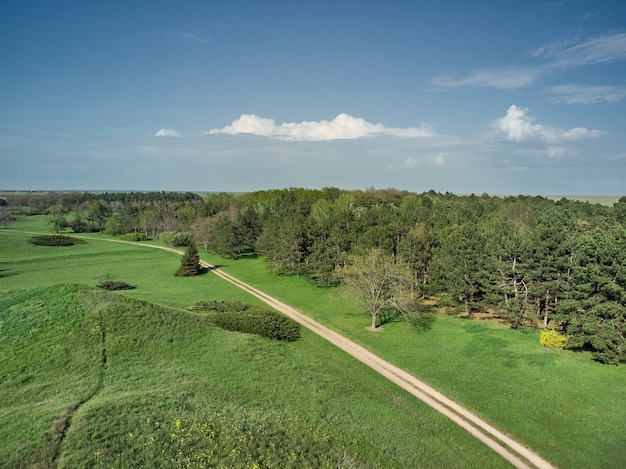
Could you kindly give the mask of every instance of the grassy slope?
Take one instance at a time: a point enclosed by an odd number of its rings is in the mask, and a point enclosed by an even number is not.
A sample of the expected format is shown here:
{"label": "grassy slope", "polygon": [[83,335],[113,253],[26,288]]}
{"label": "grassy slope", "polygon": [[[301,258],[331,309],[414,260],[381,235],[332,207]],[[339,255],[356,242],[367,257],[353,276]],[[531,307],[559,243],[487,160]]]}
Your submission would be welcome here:
{"label": "grassy slope", "polygon": [[66,284],[78,280],[89,286],[94,285],[93,272],[107,265],[111,273],[139,286],[128,295],[158,297],[158,302],[181,308],[201,299],[247,299],[242,293],[209,274],[188,280],[173,277],[179,259],[161,251],[95,241],[66,248],[42,248],[26,243],[23,234],[0,232],[0,377],[0,467],[54,467],[132,467],[140,463],[145,467],[192,466],[202,458],[241,468],[246,461],[280,461],[286,467],[320,467],[326,462],[353,467],[507,467],[502,460],[454,425],[363,366],[308,332],[296,343],[278,343],[256,337],[217,330],[197,314],[157,307],[152,304]]}
{"label": "grassy slope", "polygon": [[[588,355],[549,350],[538,347],[538,334],[519,332],[483,323],[439,316],[428,331],[416,331],[403,324],[388,324],[383,333],[373,334],[364,329],[367,319],[353,302],[338,295],[336,290],[310,287],[303,279],[268,275],[261,260],[230,261],[203,255],[210,262],[297,307],[330,326],[345,333],[381,355],[418,375],[525,442],[561,467],[620,467],[626,464],[626,373],[626,367],[609,367],[593,363]],[[180,264],[166,252],[141,251],[122,245],[101,246],[91,242],[88,246],[75,246],[70,249],[112,250],[105,255],[95,258],[93,253],[85,256],[84,265],[65,270],[64,275],[82,270],[84,283],[90,283],[94,263],[117,256],[117,261],[110,263],[111,272],[141,287],[127,294],[179,308],[201,299],[220,298],[238,299],[239,292],[210,275],[192,279],[177,279],[168,275]],[[53,283],[55,279],[30,271],[19,274],[37,283]],[[18,275],[5,277],[5,285],[13,284]],[[122,259],[136,259],[132,262],[122,263]],[[152,267],[146,271],[146,262]]]}

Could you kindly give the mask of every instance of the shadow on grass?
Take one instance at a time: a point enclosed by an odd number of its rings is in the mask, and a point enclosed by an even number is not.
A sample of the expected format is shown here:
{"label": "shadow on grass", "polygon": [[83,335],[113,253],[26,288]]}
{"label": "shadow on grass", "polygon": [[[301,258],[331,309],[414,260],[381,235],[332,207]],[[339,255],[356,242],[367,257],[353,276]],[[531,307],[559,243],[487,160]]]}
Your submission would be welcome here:
{"label": "shadow on grass", "polygon": [[7,277],[11,276],[18,275],[18,272],[2,269],[0,269],[0,278]]}
{"label": "shadow on grass", "polygon": [[434,312],[421,312],[408,319],[408,321],[417,331],[421,332],[425,332],[431,329],[436,319],[436,316]]}
{"label": "shadow on grass", "polygon": [[381,326],[392,323],[399,322],[406,322],[410,324],[419,332],[425,332],[431,329],[436,319],[436,310],[434,307],[426,305],[420,305],[419,309],[413,313],[404,314],[396,310],[389,310],[382,312],[379,316],[379,325]]}

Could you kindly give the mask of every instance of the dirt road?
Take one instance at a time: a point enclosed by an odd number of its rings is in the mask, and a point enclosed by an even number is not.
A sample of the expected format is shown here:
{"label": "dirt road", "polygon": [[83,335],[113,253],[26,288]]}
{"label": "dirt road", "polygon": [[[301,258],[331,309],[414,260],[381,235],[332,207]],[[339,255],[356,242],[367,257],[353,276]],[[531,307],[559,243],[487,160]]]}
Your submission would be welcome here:
{"label": "dirt road", "polygon": [[[329,329],[293,308],[226,273],[214,268],[213,273],[253,295],[271,307],[290,317],[302,325],[333,344],[387,378],[431,407],[449,418],[503,457],[517,468],[536,468],[547,469],[555,467],[540,456],[498,430],[474,414],[410,374],[382,359],[358,344]],[[212,268],[207,262],[202,261],[203,267]]]}
{"label": "dirt road", "polygon": [[[201,260],[202,266],[209,269],[216,275],[249,293],[273,308],[281,312],[368,366],[450,419],[499,454],[517,468],[528,468],[551,469],[555,467],[534,452],[492,426],[479,417],[410,374],[382,359],[358,344],[315,321],[299,311]],[[118,240],[105,240],[161,249],[182,255],[182,251],[172,248]],[[84,237],[85,239],[94,240],[94,238]]]}

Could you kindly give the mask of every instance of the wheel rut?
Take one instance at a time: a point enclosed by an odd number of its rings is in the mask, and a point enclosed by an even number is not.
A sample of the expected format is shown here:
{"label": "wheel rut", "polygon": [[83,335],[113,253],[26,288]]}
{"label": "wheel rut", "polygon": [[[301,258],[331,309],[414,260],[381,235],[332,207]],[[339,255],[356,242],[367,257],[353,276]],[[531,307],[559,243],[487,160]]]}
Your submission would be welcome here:
{"label": "wheel rut", "polygon": [[107,344],[106,329],[102,312],[100,310],[97,317],[96,327],[100,335],[99,343],[100,347],[98,377],[95,386],[84,396],[77,402],[66,407],[63,411],[60,417],[56,419],[50,432],[52,439],[57,441],[52,456],[52,461],[53,467],[58,467],[58,461],[62,455],[63,451],[63,446],[75,415],[81,407],[100,393],[104,387],[104,383],[107,369]]}

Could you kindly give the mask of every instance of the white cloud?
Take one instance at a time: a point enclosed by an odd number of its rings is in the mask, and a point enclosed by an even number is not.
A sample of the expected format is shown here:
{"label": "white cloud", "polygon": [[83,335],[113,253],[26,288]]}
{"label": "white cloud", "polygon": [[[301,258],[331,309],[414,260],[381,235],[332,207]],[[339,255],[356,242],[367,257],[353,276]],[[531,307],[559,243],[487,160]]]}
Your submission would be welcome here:
{"label": "white cloud", "polygon": [[490,69],[478,70],[463,78],[456,78],[449,76],[442,76],[436,77],[432,80],[433,84],[443,87],[463,87],[467,86],[484,87],[491,87],[499,89],[512,89],[526,87],[533,85],[539,76],[540,70],[533,68],[526,68],[508,67],[501,69]]}
{"label": "white cloud", "polygon": [[175,137],[177,138],[182,136],[182,134],[175,129],[169,129],[161,128],[161,129],[157,131],[154,135],[154,136],[159,137]]}
{"label": "white cloud", "polygon": [[439,153],[431,158],[431,163],[435,166],[445,166],[446,162],[445,157],[443,154]]}
{"label": "white cloud", "polygon": [[534,123],[534,119],[527,114],[529,109],[511,105],[504,117],[497,119],[492,122],[492,127],[499,132],[503,134],[507,140],[518,142],[530,140],[536,140],[554,143],[596,137],[604,133],[598,130],[591,130],[581,127],[574,128],[566,131]]}
{"label": "white cloud", "polygon": [[437,134],[431,126],[424,124],[420,127],[398,128],[386,127],[380,124],[372,124],[362,118],[354,117],[342,112],[332,121],[323,120],[319,121],[305,121],[297,123],[284,123],[277,125],[273,119],[260,117],[253,114],[244,114],[230,124],[222,128],[216,128],[204,133],[209,135],[222,134],[236,135],[241,134],[249,134],[286,140],[305,141],[317,141],[347,139],[355,139],[377,135],[386,135],[404,138],[417,138],[433,136]]}
{"label": "white cloud", "polygon": [[614,103],[626,98],[626,87],[610,86],[586,86],[571,84],[549,87],[545,91],[558,95],[551,100],[558,102],[563,102],[569,104],[591,104],[603,102]]}
{"label": "white cloud", "polygon": [[172,33],[168,34],[168,36],[178,41],[192,43],[208,43],[212,40],[207,37],[198,35],[193,33],[181,32]]}
{"label": "white cloud", "polygon": [[612,33],[590,38],[582,42],[568,41],[564,41],[556,42],[545,45],[530,52],[529,55],[536,58],[545,58],[550,61],[547,67],[552,68],[564,69],[588,65],[614,62],[626,59],[626,33]]}
{"label": "white cloud", "polygon": [[[433,166],[442,167],[446,165],[446,161],[444,153],[438,153],[428,158],[425,158],[421,161],[416,158],[412,157],[406,157],[404,163],[404,167],[413,169],[414,168],[428,166]],[[390,169],[400,169],[394,166],[393,165]]]}
{"label": "white cloud", "polygon": [[[560,41],[547,44],[528,52],[528,56],[538,61],[535,65],[525,67],[510,65],[499,68],[479,69],[471,72],[464,77],[444,76],[436,76],[432,81],[435,85],[446,88],[471,86],[476,87],[490,87],[500,89],[513,89],[531,86],[542,76],[549,73],[588,65],[609,63],[626,60],[626,33],[608,33],[603,35],[587,39],[583,41],[577,40]],[[563,102],[577,102],[574,96],[573,101],[563,98]],[[610,97],[599,101],[616,102],[607,100],[614,99]]]}
{"label": "white cloud", "polygon": [[545,149],[549,158],[559,158],[564,155],[568,153],[568,151],[566,148],[557,146],[550,146]]}

